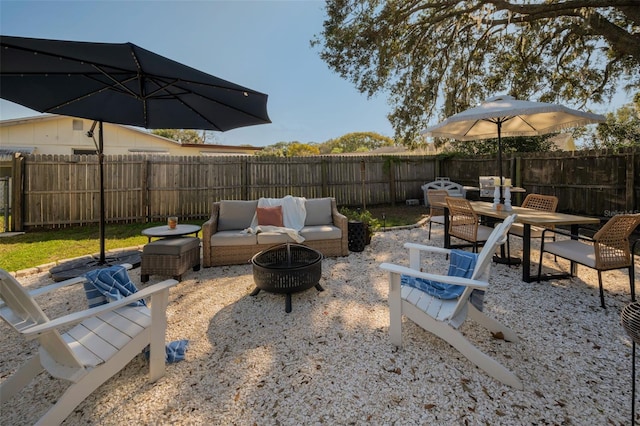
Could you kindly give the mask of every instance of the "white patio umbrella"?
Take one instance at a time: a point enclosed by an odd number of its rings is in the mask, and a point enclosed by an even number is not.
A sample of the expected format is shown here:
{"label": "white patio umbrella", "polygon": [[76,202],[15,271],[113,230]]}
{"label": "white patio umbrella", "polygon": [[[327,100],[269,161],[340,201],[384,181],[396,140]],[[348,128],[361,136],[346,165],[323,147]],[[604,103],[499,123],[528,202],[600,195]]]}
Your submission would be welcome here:
{"label": "white patio umbrella", "polygon": [[[503,177],[502,166],[502,137],[542,135],[573,127],[606,121],[604,116],[572,109],[556,104],[518,100],[511,96],[505,95],[500,95],[487,100],[480,105],[449,117],[442,122],[421,132],[425,136],[449,138],[465,141],[498,138],[498,162],[499,176]],[[499,192],[503,203],[502,185]]]}

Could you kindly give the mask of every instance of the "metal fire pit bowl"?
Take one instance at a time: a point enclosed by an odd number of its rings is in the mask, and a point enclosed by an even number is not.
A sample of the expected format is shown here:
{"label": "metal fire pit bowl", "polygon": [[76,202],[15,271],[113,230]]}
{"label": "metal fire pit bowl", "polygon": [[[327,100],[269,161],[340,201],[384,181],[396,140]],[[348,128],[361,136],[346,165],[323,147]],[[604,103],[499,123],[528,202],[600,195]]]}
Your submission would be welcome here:
{"label": "metal fire pit bowl", "polygon": [[286,313],[291,312],[291,293],[303,291],[315,286],[318,291],[324,291],[319,282],[321,275],[321,271],[323,255],[319,252],[309,247],[300,244],[284,243],[267,249],[253,256],[251,260],[256,288],[250,295],[255,296],[262,290],[274,293],[286,293]]}

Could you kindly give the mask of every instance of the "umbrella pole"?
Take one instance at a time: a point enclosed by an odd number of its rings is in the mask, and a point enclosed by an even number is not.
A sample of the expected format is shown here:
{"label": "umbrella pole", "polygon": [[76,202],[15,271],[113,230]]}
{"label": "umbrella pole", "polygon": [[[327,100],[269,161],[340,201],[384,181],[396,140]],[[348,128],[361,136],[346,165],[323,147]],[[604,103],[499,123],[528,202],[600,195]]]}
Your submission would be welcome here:
{"label": "umbrella pole", "polygon": [[503,179],[502,158],[502,154],[501,131],[502,123],[499,119],[496,124],[497,124],[498,142],[498,165],[500,184],[500,204],[504,204],[503,184],[502,179]]}
{"label": "umbrella pole", "polygon": [[103,134],[103,122],[99,120],[99,144],[98,151],[99,173],[100,197],[100,214],[99,229],[100,251],[99,265],[103,265],[106,263],[105,256],[105,212],[104,189],[104,157]]}

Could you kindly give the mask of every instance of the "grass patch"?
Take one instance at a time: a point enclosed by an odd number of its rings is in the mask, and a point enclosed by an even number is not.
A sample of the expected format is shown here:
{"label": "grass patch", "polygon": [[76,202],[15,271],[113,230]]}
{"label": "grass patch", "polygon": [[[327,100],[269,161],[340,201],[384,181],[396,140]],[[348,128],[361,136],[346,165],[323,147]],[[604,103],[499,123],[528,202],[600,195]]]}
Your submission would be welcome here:
{"label": "grass patch", "polygon": [[374,218],[378,219],[383,227],[389,227],[411,225],[417,223],[428,216],[428,210],[423,206],[408,206],[401,204],[397,204],[396,206],[386,205],[368,207],[368,209]]}
{"label": "grass patch", "polygon": [[[100,253],[99,226],[83,226],[50,230],[42,230],[30,231],[22,235],[0,238],[0,268],[10,271],[15,271],[72,258]],[[163,225],[167,222],[158,222],[154,223],[139,223],[107,225],[105,229],[105,251],[147,244],[148,238],[140,234],[142,230],[154,226]],[[187,222],[200,225],[205,221]]]}

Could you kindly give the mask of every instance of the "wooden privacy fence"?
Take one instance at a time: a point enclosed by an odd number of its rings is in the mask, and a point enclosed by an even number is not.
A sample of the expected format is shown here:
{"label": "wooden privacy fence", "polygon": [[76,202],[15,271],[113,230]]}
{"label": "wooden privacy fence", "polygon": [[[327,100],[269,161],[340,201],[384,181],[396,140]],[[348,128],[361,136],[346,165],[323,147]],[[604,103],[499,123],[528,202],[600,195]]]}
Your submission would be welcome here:
{"label": "wooden privacy fence", "polygon": [[[619,213],[640,213],[638,202],[640,198],[640,148],[629,148],[618,150],[598,150],[567,152],[549,152],[521,153],[505,156],[502,170],[511,177],[515,185],[525,188],[528,193],[537,193],[557,196],[559,200],[558,211],[607,218]],[[489,156],[469,158],[455,158],[442,162],[442,176],[451,176],[453,180],[464,185],[478,186],[478,175],[496,175],[496,158]]]}
{"label": "wooden privacy fence", "polygon": [[[422,185],[442,175],[464,185],[477,186],[480,175],[495,175],[496,159],[490,156],[469,158],[458,157],[444,158],[429,156],[353,156],[349,155],[282,158],[251,156],[197,156],[187,157],[128,155],[105,157],[105,193],[106,219],[108,223],[164,220],[168,215],[178,215],[181,220],[209,218],[211,202],[226,199],[256,199],[262,197],[303,196],[309,198],[329,196],[335,197],[339,206],[370,206],[423,198]],[[559,210],[603,217],[611,216],[616,213],[638,211],[640,157],[638,148],[613,152],[591,151],[519,154],[505,157],[504,168],[517,184],[532,192],[557,195],[560,199]],[[12,231],[39,227],[50,228],[98,223],[99,217],[99,189],[97,155],[40,155],[17,155],[0,165],[11,170],[12,184]]]}

